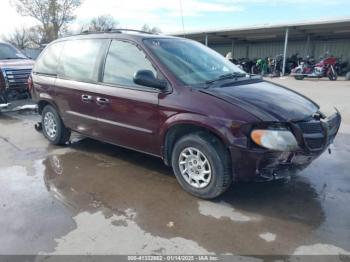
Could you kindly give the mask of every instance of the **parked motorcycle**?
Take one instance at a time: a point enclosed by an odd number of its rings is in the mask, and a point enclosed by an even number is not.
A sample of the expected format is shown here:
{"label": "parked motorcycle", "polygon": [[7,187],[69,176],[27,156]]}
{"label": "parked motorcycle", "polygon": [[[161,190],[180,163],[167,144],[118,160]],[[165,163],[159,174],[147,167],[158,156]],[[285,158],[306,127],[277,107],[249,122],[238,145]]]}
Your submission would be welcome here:
{"label": "parked motorcycle", "polygon": [[268,72],[268,58],[263,59],[263,58],[259,59],[256,59],[258,60],[254,61],[255,63],[251,69],[251,73],[254,74],[259,74],[263,76],[264,75]]}
{"label": "parked motorcycle", "polygon": [[303,60],[302,57],[299,56],[299,53],[296,53],[292,55],[293,56],[287,58],[286,61],[286,67],[285,72],[288,74],[290,74],[294,68],[298,67],[302,61]]}
{"label": "parked motorcycle", "polygon": [[281,55],[277,55],[274,59],[271,60],[269,67],[270,74],[273,76],[280,76],[282,72],[283,66],[283,55],[279,54]]}
{"label": "parked motorcycle", "polygon": [[335,64],[337,63],[337,59],[334,57],[330,57],[323,59],[318,63],[314,64],[312,59],[310,57],[306,62],[301,62],[301,64],[297,67],[293,69],[292,70],[292,75],[298,80],[302,80],[306,77],[313,78],[318,78],[327,77],[332,81],[338,80],[337,79],[337,73],[335,69]]}
{"label": "parked motorcycle", "polygon": [[240,66],[241,66],[243,70],[247,72],[251,72],[251,68],[254,66],[254,62],[252,60],[245,58],[240,58],[238,62]]}
{"label": "parked motorcycle", "polygon": [[[283,54],[279,54],[274,58],[269,57],[268,62],[268,73],[272,76],[280,76],[283,70]],[[285,70],[285,74],[290,74],[292,70],[296,67],[300,65],[301,57],[300,58],[297,52],[290,57],[287,57],[286,60]]]}
{"label": "parked motorcycle", "polygon": [[341,57],[337,58],[337,62],[334,67],[336,72],[337,72],[338,77],[339,76],[343,76],[347,74],[346,73],[350,70],[349,67],[350,66],[348,61],[343,61],[343,59],[344,58]]}
{"label": "parked motorcycle", "polygon": [[[254,64],[255,63],[251,60],[247,58],[241,58],[237,59],[233,58],[228,60],[230,60],[230,61],[246,72],[251,72],[251,69]],[[227,59],[227,56],[226,57]]]}

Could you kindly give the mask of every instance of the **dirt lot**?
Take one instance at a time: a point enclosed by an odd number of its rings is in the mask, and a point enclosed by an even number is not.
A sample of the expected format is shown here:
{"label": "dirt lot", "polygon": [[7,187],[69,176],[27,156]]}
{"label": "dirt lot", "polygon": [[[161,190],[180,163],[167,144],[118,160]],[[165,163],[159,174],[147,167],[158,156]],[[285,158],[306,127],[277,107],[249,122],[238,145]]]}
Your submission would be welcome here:
{"label": "dirt lot", "polygon": [[179,254],[235,254],[252,256],[268,254],[284,255],[301,254],[350,254],[350,81],[307,80],[301,81],[287,78],[272,80],[296,90],[312,98],[319,103],[325,112],[332,112],[334,105],[342,112],[343,124],[334,145],[332,154],[325,153],[308,168],[287,182],[236,184],[222,197],[214,201],[203,201],[189,195],[180,188],[171,172],[159,159],[80,137],[75,136],[71,145],[63,148],[49,145],[42,135],[34,130],[33,125],[40,118],[31,111],[8,112],[0,115],[0,254]]}

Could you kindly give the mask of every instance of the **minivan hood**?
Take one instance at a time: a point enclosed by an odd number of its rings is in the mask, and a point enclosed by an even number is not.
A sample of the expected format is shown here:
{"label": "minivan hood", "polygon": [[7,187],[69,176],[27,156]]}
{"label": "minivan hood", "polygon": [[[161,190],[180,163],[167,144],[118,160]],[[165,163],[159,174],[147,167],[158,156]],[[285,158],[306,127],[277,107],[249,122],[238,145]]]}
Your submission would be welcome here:
{"label": "minivan hood", "polygon": [[253,114],[260,119],[264,121],[292,121],[305,119],[311,116],[319,110],[319,106],[308,98],[285,87],[266,81],[257,81],[253,82],[245,81],[240,81],[224,87],[220,87],[205,89],[201,91],[224,100],[232,104],[236,105]]}

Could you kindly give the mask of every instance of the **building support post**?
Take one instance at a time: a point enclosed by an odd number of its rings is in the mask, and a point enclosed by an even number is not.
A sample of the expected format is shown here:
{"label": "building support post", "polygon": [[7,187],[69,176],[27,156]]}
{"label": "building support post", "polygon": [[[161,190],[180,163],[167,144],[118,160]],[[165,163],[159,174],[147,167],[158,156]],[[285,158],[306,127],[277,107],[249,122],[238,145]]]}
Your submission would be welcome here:
{"label": "building support post", "polygon": [[231,44],[231,49],[232,57],[233,59],[235,55],[234,54],[234,49],[235,41],[236,40],[232,39]]}
{"label": "building support post", "polygon": [[307,56],[310,56],[311,54],[311,50],[310,46],[311,47],[310,45],[311,37],[309,33],[307,36],[306,48],[307,46],[305,58]]}
{"label": "building support post", "polygon": [[205,45],[208,46],[208,34],[205,34]]}
{"label": "building support post", "polygon": [[283,63],[282,74],[284,77],[285,73],[286,65],[286,60],[287,52],[288,42],[289,28],[286,28],[285,37],[284,49],[283,58]]}

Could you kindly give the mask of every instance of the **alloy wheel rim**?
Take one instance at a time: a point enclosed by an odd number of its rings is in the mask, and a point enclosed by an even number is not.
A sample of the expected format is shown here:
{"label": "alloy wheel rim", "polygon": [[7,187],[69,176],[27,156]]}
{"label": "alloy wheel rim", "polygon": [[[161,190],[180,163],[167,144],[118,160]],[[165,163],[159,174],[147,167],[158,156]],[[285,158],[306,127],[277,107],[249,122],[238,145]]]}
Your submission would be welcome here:
{"label": "alloy wheel rim", "polygon": [[44,126],[46,134],[48,135],[50,139],[54,139],[56,137],[57,131],[57,124],[54,116],[52,112],[48,112],[45,114],[44,121]]}
{"label": "alloy wheel rim", "polygon": [[205,154],[198,149],[193,147],[184,148],[180,154],[178,162],[180,171],[182,176],[187,183],[196,189],[200,189],[204,188],[209,185],[212,177],[212,169],[209,161]]}

